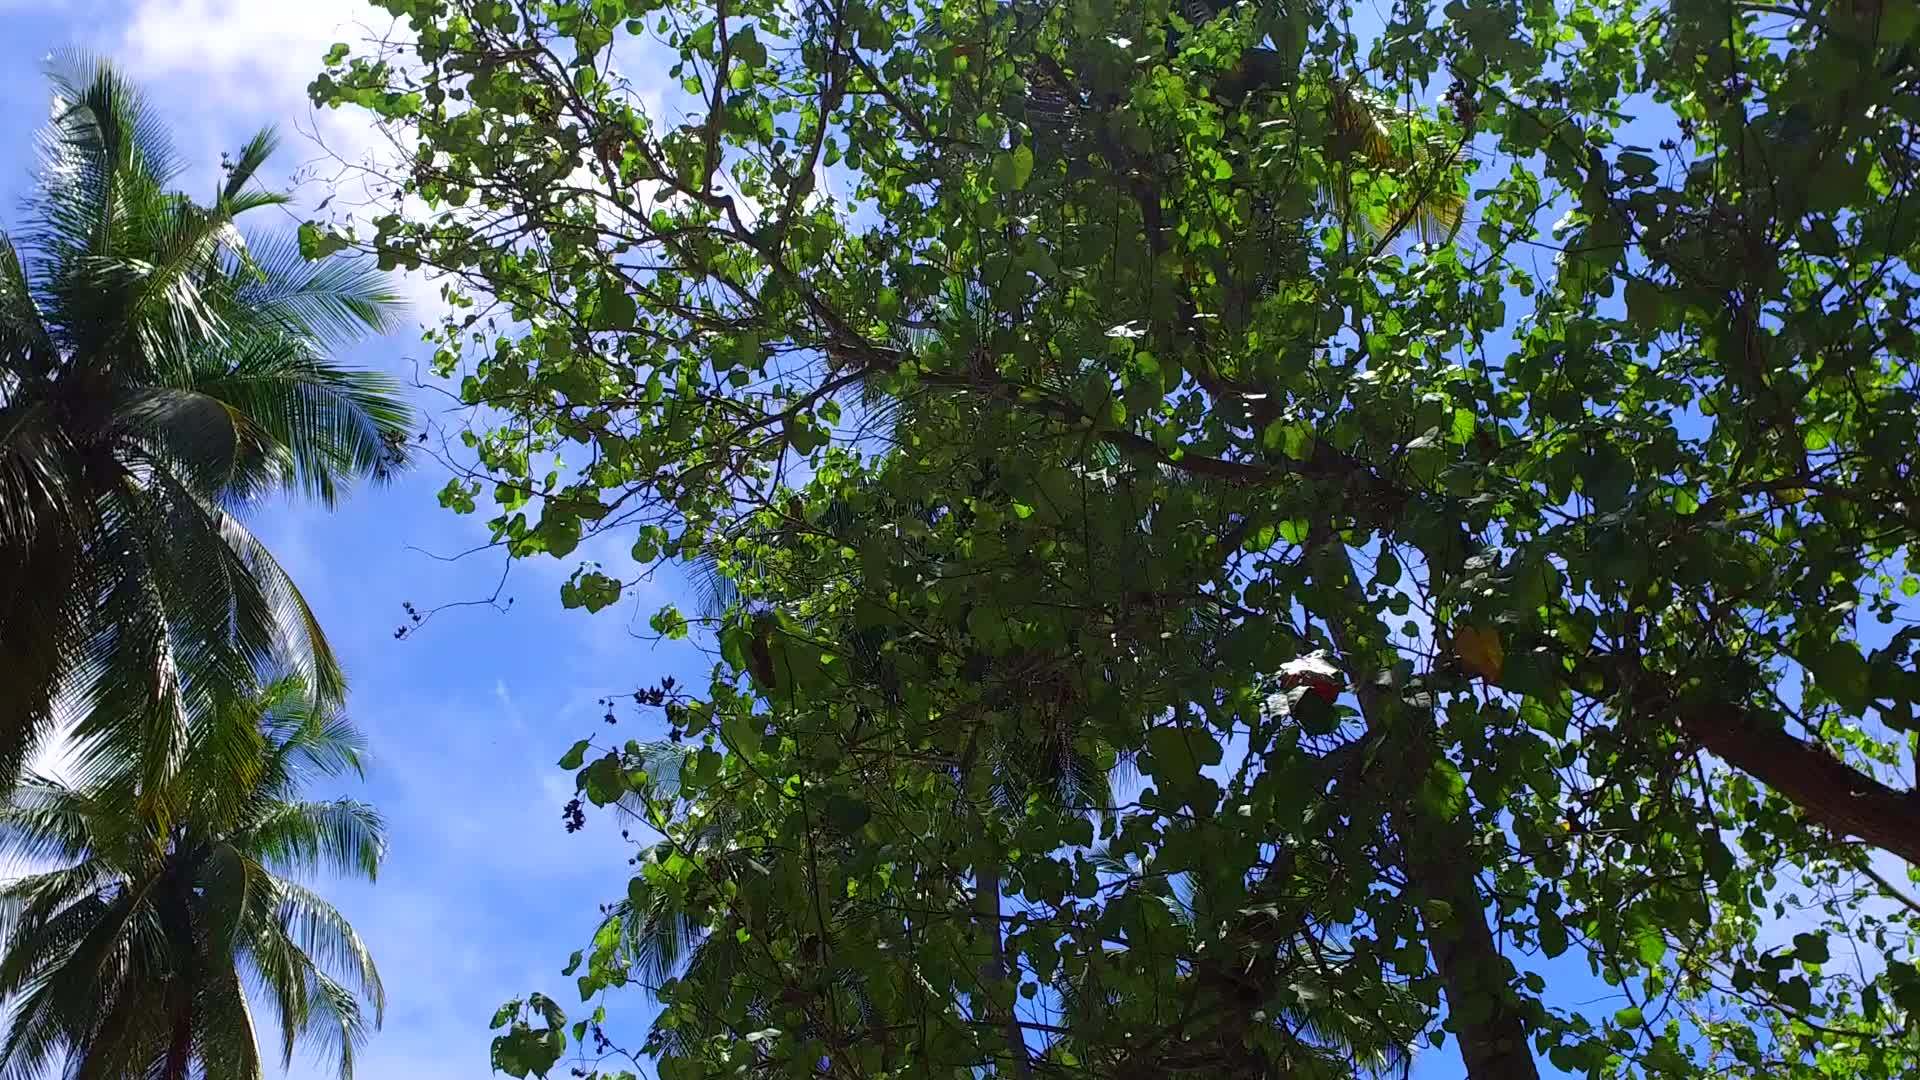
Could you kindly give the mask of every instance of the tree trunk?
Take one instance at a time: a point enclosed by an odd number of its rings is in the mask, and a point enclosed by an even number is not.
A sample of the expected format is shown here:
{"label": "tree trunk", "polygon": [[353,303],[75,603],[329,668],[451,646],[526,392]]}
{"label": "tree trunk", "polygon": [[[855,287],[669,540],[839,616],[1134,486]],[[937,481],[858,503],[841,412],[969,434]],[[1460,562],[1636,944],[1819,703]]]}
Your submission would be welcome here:
{"label": "tree trunk", "polygon": [[188,1071],[191,1059],[193,1019],[191,998],[181,1002],[174,1020],[173,1028],[168,1047],[163,1080],[188,1080]]}
{"label": "tree trunk", "polygon": [[177,968],[172,972],[169,998],[173,998],[173,1021],[161,1080],[187,1080],[193,1047],[195,995],[200,981],[197,935],[194,930],[194,913],[191,898],[191,868],[198,857],[189,850],[189,839],[183,830],[177,826],[173,830],[173,852],[169,857],[170,867],[160,882],[156,899],[163,927],[176,951]]}
{"label": "tree trunk", "polygon": [[[997,863],[975,868],[976,901],[979,912],[977,932],[984,936],[990,947],[990,958],[985,966],[982,982],[989,993],[995,992],[1012,977],[1006,962],[1003,935],[1001,873]],[[990,1003],[982,1013],[997,1021],[1005,1041],[1007,1052],[1013,1063],[1013,1074],[1023,1078],[1031,1077],[1030,1056],[1021,1027],[1011,1008],[1002,1013],[997,1004]]]}
{"label": "tree trunk", "polygon": [[1650,717],[1671,715],[1685,734],[1718,758],[1789,799],[1807,819],[1841,835],[1854,837],[1920,867],[1920,790],[1894,788],[1834,756],[1826,748],[1798,737],[1782,727],[1750,712],[1738,702],[1679,700],[1661,686],[1667,677],[1640,668],[1640,657],[1580,658],[1579,674],[1602,690],[1589,695],[1601,700],[1621,692],[1621,670],[1639,669],[1632,678],[1646,691],[1635,696],[1627,708]]}
{"label": "tree trunk", "polygon": [[1724,761],[1786,796],[1809,820],[1857,838],[1920,867],[1920,791],[1899,791],[1842,762],[1823,748],[1804,741],[1779,728],[1763,726],[1736,706],[1682,708],[1680,728]]}
{"label": "tree trunk", "polygon": [[[1422,901],[1422,920],[1469,1080],[1538,1080],[1540,1074],[1527,1045],[1527,1026],[1510,988],[1511,966],[1499,952],[1475,878],[1480,866],[1468,857],[1474,846],[1470,828],[1463,822],[1431,812],[1418,795],[1438,760],[1432,717],[1427,711],[1403,708],[1398,698],[1382,693],[1376,676],[1383,668],[1386,636],[1370,616],[1366,625],[1355,625],[1340,618],[1329,619],[1336,647],[1340,650],[1369,732],[1384,740],[1397,767],[1390,818],[1400,841],[1402,869],[1416,900]],[[1353,573],[1351,556],[1335,537],[1326,537],[1327,568],[1338,576],[1352,613],[1364,611],[1364,601]]]}
{"label": "tree trunk", "polygon": [[[1471,833],[1460,822],[1435,816],[1409,798],[1394,809],[1393,819],[1402,844],[1402,868],[1419,899],[1445,903],[1445,913],[1423,903],[1422,919],[1430,949],[1445,992],[1449,1013],[1469,1080],[1538,1080],[1539,1072],[1527,1045],[1527,1027],[1510,992],[1511,966],[1499,952],[1487,918],[1486,901],[1474,880],[1479,867],[1465,855],[1473,849]],[[1408,777],[1424,776],[1435,760],[1429,730],[1404,733],[1412,744],[1404,758]]]}

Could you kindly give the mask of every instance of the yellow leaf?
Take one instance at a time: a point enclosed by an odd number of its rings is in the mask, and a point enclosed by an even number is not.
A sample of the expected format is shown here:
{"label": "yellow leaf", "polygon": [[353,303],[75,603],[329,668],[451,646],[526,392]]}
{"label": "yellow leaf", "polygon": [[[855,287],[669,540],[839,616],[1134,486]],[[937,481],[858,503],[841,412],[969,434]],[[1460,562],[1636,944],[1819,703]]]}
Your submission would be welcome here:
{"label": "yellow leaf", "polygon": [[1454,635],[1455,652],[1469,671],[1490,682],[1498,682],[1503,671],[1504,651],[1498,631],[1490,627],[1485,628],[1464,625],[1455,628]]}

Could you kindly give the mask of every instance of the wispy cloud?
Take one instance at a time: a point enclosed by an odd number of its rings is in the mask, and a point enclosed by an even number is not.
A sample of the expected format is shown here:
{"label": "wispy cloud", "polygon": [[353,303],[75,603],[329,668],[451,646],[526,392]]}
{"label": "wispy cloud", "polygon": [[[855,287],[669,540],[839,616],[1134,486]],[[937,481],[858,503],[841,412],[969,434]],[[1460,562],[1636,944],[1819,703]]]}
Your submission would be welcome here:
{"label": "wispy cloud", "polygon": [[[207,187],[214,183],[219,156],[251,127],[272,122],[288,136],[274,181],[290,184],[297,196],[296,218],[314,214],[323,204],[342,218],[366,225],[377,201],[372,181],[401,156],[370,115],[352,110],[314,109],[306,91],[329,48],[338,41],[360,50],[409,36],[408,26],[362,0],[301,0],[297,3],[260,3],[255,0],[137,0],[124,24],[103,46],[142,84],[163,95],[195,102],[200,107],[170,121]],[[404,293],[417,320],[436,321],[444,309],[439,284],[422,272],[403,275]]]}

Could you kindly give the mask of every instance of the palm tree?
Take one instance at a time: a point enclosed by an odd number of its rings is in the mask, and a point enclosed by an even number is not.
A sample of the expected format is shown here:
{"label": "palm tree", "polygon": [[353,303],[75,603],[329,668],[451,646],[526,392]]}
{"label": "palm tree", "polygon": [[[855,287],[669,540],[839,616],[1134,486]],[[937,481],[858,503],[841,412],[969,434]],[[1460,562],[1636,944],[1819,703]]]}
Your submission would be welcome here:
{"label": "palm tree", "polygon": [[231,160],[213,201],[203,205],[169,188],[182,170],[159,124],[132,85],[105,63],[74,56],[53,70],[54,114],[40,141],[39,189],[26,203],[23,227],[0,235],[0,670],[0,780],[11,779],[68,694],[79,704],[83,756],[137,739],[150,750],[149,789],[179,757],[181,718],[204,713],[253,684],[258,671],[290,665],[324,700],[338,701],[344,685],[338,666],[300,591],[234,511],[273,491],[298,490],[328,505],[358,479],[385,479],[400,462],[411,413],[392,379],[339,365],[329,354],[352,336],[389,327],[398,313],[396,298],[369,267],[342,261],[308,263],[287,235],[248,239],[235,226],[242,213],[288,202],[253,183],[277,143],[271,128],[257,133]]}
{"label": "palm tree", "polygon": [[204,1080],[255,1080],[263,1074],[251,999],[278,1021],[283,1064],[303,1040],[334,1052],[342,1078],[350,1076],[354,1053],[385,1008],[380,979],[365,945],[337,910],[297,880],[322,870],[374,879],[384,851],[383,822],[371,807],[351,800],[301,801],[298,792],[309,780],[361,770],[362,743],[353,726],[333,708],[318,703],[299,677],[285,676],[188,729],[182,764],[162,792],[143,791],[137,768],[84,769],[77,785],[41,775],[25,778],[0,814],[0,856],[31,860],[38,868],[0,890],[0,998],[10,1012],[10,1027],[0,1049],[0,1075],[10,1080],[55,1075],[91,1080],[149,1077],[183,1080],[196,1065]]}

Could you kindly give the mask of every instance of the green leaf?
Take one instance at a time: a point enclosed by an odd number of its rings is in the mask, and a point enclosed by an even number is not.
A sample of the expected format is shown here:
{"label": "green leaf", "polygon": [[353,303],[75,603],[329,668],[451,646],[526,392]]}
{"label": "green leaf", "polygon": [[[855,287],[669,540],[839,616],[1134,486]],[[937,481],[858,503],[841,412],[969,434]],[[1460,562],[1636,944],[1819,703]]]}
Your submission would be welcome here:
{"label": "green leaf", "polygon": [[1419,790],[1418,799],[1426,813],[1441,820],[1453,820],[1465,812],[1467,805],[1465,778],[1453,763],[1443,758],[1434,761]]}
{"label": "green leaf", "polygon": [[1474,413],[1467,408],[1455,408],[1451,415],[1450,440],[1457,445],[1463,445],[1471,441],[1476,430],[1477,425]]}
{"label": "green leaf", "polygon": [[1872,669],[1853,643],[1844,639],[1826,642],[1817,642],[1803,649],[1799,657],[1822,690],[1844,709],[1853,714],[1863,714],[1873,704]]}
{"label": "green leaf", "polygon": [[1665,302],[1660,288],[1637,277],[1628,281],[1625,287],[1625,302],[1629,318],[1642,329],[1653,330],[1661,328],[1665,320]]}
{"label": "green leaf", "polygon": [[783,431],[789,444],[796,453],[803,455],[810,454],[827,442],[827,432],[812,422],[811,418],[801,415],[792,415],[783,420]]}
{"label": "green leaf", "polygon": [[304,222],[297,229],[297,242],[301,258],[313,261],[324,259],[346,248],[349,242],[345,237],[311,222]]}
{"label": "green leaf", "polygon": [[1792,939],[1796,957],[1800,962],[1811,965],[1825,964],[1830,958],[1827,935],[1823,933],[1797,933]]}
{"label": "green leaf", "polygon": [[1147,734],[1146,741],[1151,760],[1150,771],[1155,777],[1176,784],[1190,783],[1204,767],[1216,765],[1222,760],[1223,752],[1219,742],[1209,733],[1182,727],[1169,727],[1152,728]]}
{"label": "green leaf", "polygon": [[1557,914],[1549,912],[1541,916],[1538,933],[1539,940],[1543,954],[1549,958],[1555,958],[1566,952],[1569,944],[1568,935],[1564,924]]}
{"label": "green leaf", "polygon": [[851,834],[863,826],[872,818],[871,808],[863,801],[837,792],[827,800],[825,811],[826,819],[835,830],[843,834]]}
{"label": "green leaf", "polygon": [[610,753],[597,759],[585,770],[580,779],[581,789],[595,806],[605,806],[615,802],[627,793],[626,779],[617,755]]}
{"label": "green leaf", "polygon": [[588,329],[596,331],[609,331],[630,329],[635,326],[637,315],[636,303],[621,280],[610,275],[602,278],[586,304],[585,320]]}
{"label": "green leaf", "polygon": [[1775,994],[1782,1003],[1799,1013],[1804,1013],[1811,1009],[1813,1004],[1811,985],[1806,979],[1796,976],[1781,980],[1775,989]]}
{"label": "green leaf", "polygon": [[561,596],[562,606],[569,609],[583,607],[589,612],[596,612],[616,602],[623,592],[624,584],[618,580],[598,571],[577,572],[570,580],[562,585]]}
{"label": "green leaf", "polygon": [[568,770],[578,769],[584,761],[584,756],[590,746],[590,740],[582,739],[574,743],[558,761],[558,767]]}
{"label": "green leaf", "polygon": [[[1740,714],[1756,732],[1803,723],[1846,789],[1902,772],[1920,696],[1912,492],[1915,208],[1905,47],[1920,21],[1914,0],[1876,4],[1877,38],[1846,5],[1783,22],[1692,0],[1636,11],[1542,3],[1393,7],[1359,29],[1298,4],[1223,14],[1158,5],[760,5],[395,0],[409,30],[362,57],[336,48],[312,95],[392,128],[406,148],[351,241],[391,268],[431,268],[455,292],[430,312],[431,368],[472,408],[443,503],[467,514],[490,491],[511,558],[571,552],[621,530],[644,567],[672,558],[728,573],[719,640],[669,608],[653,620],[659,636],[718,646],[720,662],[658,705],[685,747],[685,768],[657,779],[571,751],[583,800],[615,798],[676,850],[644,868],[661,924],[596,934],[586,989],[657,986],[660,1080],[839,1067],[854,1075],[966,1062],[991,1072],[1000,1014],[1032,986],[1071,1036],[1049,1037],[1035,1069],[1204,1074],[1251,1059],[1344,1076],[1443,1027],[1480,1048],[1518,1028],[1568,1076],[1810,1073],[1880,1080],[1917,1073],[1897,1028],[1920,993],[1903,935],[1843,886],[1793,947],[1758,951],[1800,885],[1846,884],[1867,855],[1823,836],[1901,837],[1897,808],[1814,797],[1777,763],[1726,741],[1701,773],[1691,717]],[[27,287],[0,250],[0,353],[28,397],[41,367],[106,373],[103,403],[139,397],[126,371],[232,373],[251,310],[166,267],[163,183],[129,176],[121,200],[22,223]],[[1561,958],[1576,938],[1592,968],[1714,1024],[1571,1001],[1543,970],[1520,997],[1456,992],[1431,965],[1479,979],[1528,946]],[[278,653],[223,645],[244,604],[190,602],[237,566],[190,571],[157,626],[242,673]],[[981,978],[991,943],[960,884],[985,864],[1003,868],[1007,978]],[[0,578],[57,518],[0,489]],[[327,458],[265,445],[261,479],[185,501],[234,506]],[[1312,958],[1314,941],[1344,955],[1257,980],[1257,1002],[1203,986],[1242,962]],[[623,569],[588,564],[554,585],[565,605],[608,613]],[[643,108],[610,59],[659,47],[667,95]],[[10,432],[0,486],[89,470],[34,470],[27,427]],[[186,533],[166,514],[130,549],[77,535],[72,552],[165,551]],[[1287,663],[1325,646],[1351,678],[1280,686]],[[1866,984],[1815,969],[1822,954],[1861,955],[1884,1016],[1861,1022]],[[501,1064],[531,1074],[546,1037],[524,1008]],[[1420,855],[1441,857],[1484,897],[1419,883]],[[619,657],[583,655],[582,685],[629,685]],[[158,711],[115,699],[95,713],[168,718],[204,711],[186,699]],[[651,966],[642,949],[686,926],[702,941]],[[125,685],[169,669],[160,651],[133,650]],[[351,235],[319,220],[299,233],[310,254]],[[140,622],[111,618],[110,647]]]}
{"label": "green leaf", "polygon": [[992,169],[995,191],[1004,192],[1020,190],[1026,186],[1034,167],[1034,159],[1032,149],[1024,144],[995,156]]}
{"label": "green leaf", "polygon": [[743,711],[730,714],[721,725],[722,737],[727,747],[734,752],[749,756],[759,753],[765,731],[765,718],[757,714]]}
{"label": "green leaf", "polygon": [[1263,443],[1269,450],[1278,450],[1291,460],[1306,461],[1311,455],[1314,443],[1313,427],[1306,422],[1277,420],[1267,426],[1263,433]]}
{"label": "green leaf", "polygon": [[1311,735],[1328,735],[1338,729],[1343,719],[1339,706],[1317,694],[1303,691],[1289,713],[1290,717],[1301,725],[1302,730]]}
{"label": "green leaf", "polygon": [[1642,926],[1633,932],[1632,939],[1639,959],[1649,967],[1658,965],[1667,953],[1667,945],[1665,936],[1657,926]]}

